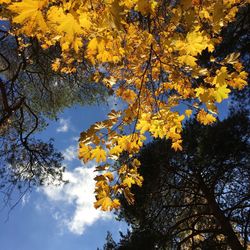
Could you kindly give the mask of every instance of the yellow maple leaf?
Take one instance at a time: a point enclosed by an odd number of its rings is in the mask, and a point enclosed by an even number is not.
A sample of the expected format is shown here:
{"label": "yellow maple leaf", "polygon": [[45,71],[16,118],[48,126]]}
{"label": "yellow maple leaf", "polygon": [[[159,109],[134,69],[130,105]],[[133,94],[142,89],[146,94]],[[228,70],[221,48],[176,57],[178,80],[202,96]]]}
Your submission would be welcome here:
{"label": "yellow maple leaf", "polygon": [[[181,55],[186,55],[195,56],[199,54],[205,49],[208,48],[210,52],[211,51],[213,50],[213,45],[207,35],[206,35],[199,31],[199,28],[201,27],[196,27],[195,29],[187,34],[185,40],[179,40],[175,41],[174,45],[175,49],[180,51]],[[194,60],[188,59],[193,63],[194,63]]]}
{"label": "yellow maple leaf", "polygon": [[25,31],[26,35],[33,35],[33,31],[37,29],[41,30],[41,31],[45,32],[49,29],[45,21],[43,16],[42,9],[48,4],[48,0],[39,0],[41,1],[33,0],[24,0],[20,2],[15,2],[10,5],[9,5],[8,9],[13,12],[18,14],[12,19],[14,23],[22,24],[23,25],[22,29]]}
{"label": "yellow maple leaf", "polygon": [[118,199],[114,199],[112,202],[112,208],[117,209],[120,207],[120,201]]}
{"label": "yellow maple leaf", "polygon": [[105,50],[104,42],[103,41],[98,39],[99,38],[93,37],[95,38],[92,38],[89,42],[87,46],[87,55],[91,62],[94,64],[96,59],[96,54],[101,53]]}
{"label": "yellow maple leaf", "polygon": [[224,67],[222,67],[218,70],[216,71],[216,75],[213,80],[212,84],[216,85],[217,86],[225,86],[223,85],[227,84],[227,80],[229,77],[227,70],[227,68],[223,66]]}
{"label": "yellow maple leaf", "polygon": [[248,76],[247,72],[243,71],[241,71],[241,72],[230,81],[229,80],[229,85],[240,90],[244,88],[246,85],[247,87],[247,80]]}
{"label": "yellow maple leaf", "polygon": [[[76,36],[82,33],[82,28],[80,24],[78,19],[70,13],[65,13],[63,8],[62,7],[52,6],[47,13],[47,17],[49,21],[50,26],[53,27],[54,31],[63,36],[60,40],[62,44],[66,43],[70,44],[74,42],[75,42],[75,40]],[[76,48],[77,46],[77,42],[74,49],[77,50]],[[64,49],[67,50],[66,46]],[[79,41],[78,39],[78,43],[79,45]]]}
{"label": "yellow maple leaf", "polygon": [[182,150],[182,145],[181,147],[182,140],[176,140],[178,141],[174,141],[171,146],[171,149],[172,147],[175,151]]}
{"label": "yellow maple leaf", "polygon": [[83,144],[85,143],[80,143],[79,148],[79,150],[78,155],[79,159],[84,159],[82,160],[86,163],[89,160],[91,159],[91,153],[92,147],[88,145]]}
{"label": "yellow maple leaf", "polygon": [[96,198],[96,202],[94,202],[94,206],[96,209],[99,208],[104,211],[109,211],[113,209],[118,209],[120,207],[120,203],[118,199],[116,199],[112,200],[109,195],[108,189],[106,189],[99,191],[100,190],[95,191],[97,192]]}
{"label": "yellow maple leaf", "polygon": [[106,211],[108,211],[112,209],[112,201],[110,197],[106,196],[103,197],[99,199],[94,203],[94,207],[97,208],[101,208],[101,210]]}
{"label": "yellow maple leaf", "polygon": [[191,116],[193,111],[191,109],[187,109],[186,111],[185,109],[185,114],[188,118],[189,117]]}
{"label": "yellow maple leaf", "polygon": [[72,43],[72,45],[76,53],[78,53],[83,44],[82,39],[80,37],[76,37]]}
{"label": "yellow maple leaf", "polygon": [[195,56],[187,55],[182,55],[184,56],[180,56],[179,55],[178,60],[181,64],[185,64],[192,67],[194,67],[198,64],[196,64],[197,58],[193,57]]}
{"label": "yellow maple leaf", "polygon": [[213,93],[214,93],[213,89],[208,89],[204,87],[199,87],[195,89],[196,94],[196,98],[197,96],[200,100],[200,101],[205,103],[210,101],[214,98]]}
{"label": "yellow maple leaf", "polygon": [[151,118],[151,114],[149,113],[142,113],[142,114],[138,121],[136,125],[136,129],[141,131],[139,132],[142,134],[143,134],[150,129],[151,124],[150,122]]}
{"label": "yellow maple leaf", "polygon": [[131,188],[132,185],[136,183],[135,182],[134,178],[133,178],[130,176],[125,176],[127,177],[123,180],[122,185],[126,186],[130,188]]}
{"label": "yellow maple leaf", "polygon": [[97,38],[95,37],[89,41],[88,46],[89,53],[93,54],[97,52],[95,51],[98,50],[98,46],[99,42]]}
{"label": "yellow maple leaf", "polygon": [[104,149],[103,149],[99,146],[96,147],[96,148],[91,151],[91,159],[95,159],[97,163],[103,162],[106,161],[106,153]]}
{"label": "yellow maple leaf", "polygon": [[133,103],[136,99],[137,98],[137,94],[132,90],[131,89],[127,89],[119,88],[116,92],[117,96],[119,96],[124,100],[129,103]]}
{"label": "yellow maple leaf", "polygon": [[118,146],[115,146],[112,148],[111,149],[109,152],[109,154],[115,156],[119,156],[123,150],[121,147],[122,146],[116,145]]}
{"label": "yellow maple leaf", "polygon": [[216,121],[216,118],[212,115],[208,113],[203,109],[202,110],[201,109],[197,115],[197,119],[201,124],[206,125],[212,124],[212,123]]}
{"label": "yellow maple leaf", "polygon": [[225,99],[229,98],[228,97],[228,94],[232,91],[226,87],[228,86],[226,85],[222,85],[224,86],[221,86],[214,91],[214,96],[216,101],[219,103]]}
{"label": "yellow maple leaf", "polygon": [[116,139],[115,141],[117,145],[110,150],[110,154],[119,155],[121,152],[126,151],[130,153],[137,153],[143,144],[143,141],[147,138],[141,134],[139,135],[135,133],[136,134],[133,134],[122,136]]}
{"label": "yellow maple leaf", "polygon": [[164,121],[160,120],[157,120],[155,119],[151,121],[150,131],[153,137],[158,138],[156,137],[163,138],[166,136],[166,131],[163,126],[164,125]]}
{"label": "yellow maple leaf", "polygon": [[92,24],[89,16],[88,13],[84,12],[83,12],[79,10],[77,13],[79,14],[79,23],[82,28],[86,30],[90,29],[93,24]]}
{"label": "yellow maple leaf", "polygon": [[193,32],[189,32],[187,35],[186,40],[186,48],[185,48],[188,53],[189,54],[194,55],[194,56],[200,53],[205,49],[208,48],[212,49],[209,38],[205,35],[202,32],[198,31],[198,26]]}

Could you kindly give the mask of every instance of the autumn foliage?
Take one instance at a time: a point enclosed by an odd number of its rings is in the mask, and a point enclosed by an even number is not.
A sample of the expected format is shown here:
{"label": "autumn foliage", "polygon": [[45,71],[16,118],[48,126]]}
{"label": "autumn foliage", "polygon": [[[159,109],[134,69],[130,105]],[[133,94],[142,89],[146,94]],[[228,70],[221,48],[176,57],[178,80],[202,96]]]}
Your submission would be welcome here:
{"label": "autumn foliage", "polygon": [[[183,120],[193,115],[201,123],[205,125],[211,124],[216,120],[217,112],[217,104],[228,98],[231,89],[242,89],[247,83],[247,74],[239,60],[239,53],[234,53],[222,58],[216,57],[214,52],[222,40],[221,32],[228,24],[234,20],[239,9],[247,5],[249,1],[231,0],[225,0],[213,1],[209,0],[197,1],[186,0],[174,1],[152,0],[49,0],[24,0],[20,1],[0,0],[2,17],[10,21],[11,25],[10,32],[20,40],[20,50],[30,45],[28,38],[37,39],[44,49],[59,45],[61,49],[61,56],[55,59],[51,66],[54,70],[69,74],[76,70],[76,66],[82,63],[88,65],[93,72],[93,78],[97,83],[101,83],[112,89],[115,95],[123,100],[126,105],[122,110],[112,110],[104,121],[95,123],[86,131],[81,134],[79,146],[79,158],[86,162],[95,159],[100,165],[95,169],[101,173],[96,179],[96,201],[95,206],[104,210],[110,210],[119,207],[119,201],[111,198],[118,192],[123,192],[128,202],[133,203],[133,195],[130,190],[132,185],[142,186],[142,178],[138,173],[140,162],[135,158],[148,136],[171,139],[174,150],[182,150],[182,144],[181,133]],[[119,164],[113,164],[114,160],[119,160]],[[129,164],[125,161],[130,157]]]}

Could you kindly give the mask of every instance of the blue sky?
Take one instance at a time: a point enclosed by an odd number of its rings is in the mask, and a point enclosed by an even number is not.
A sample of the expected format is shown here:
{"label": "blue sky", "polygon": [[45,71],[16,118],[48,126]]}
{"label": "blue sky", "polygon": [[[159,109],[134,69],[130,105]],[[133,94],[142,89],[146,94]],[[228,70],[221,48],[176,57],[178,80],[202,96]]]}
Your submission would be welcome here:
{"label": "blue sky", "polygon": [[77,142],[80,132],[88,128],[92,123],[103,119],[112,106],[113,99],[111,102],[111,107],[106,105],[98,106],[74,107],[66,110],[59,116],[59,120],[55,122],[51,122],[48,128],[37,136],[45,140],[51,137],[55,139],[54,146],[64,154],[66,169],[65,178],[70,180],[70,183],[64,187],[56,187],[40,188],[25,196],[18,206],[13,210],[8,219],[8,209],[0,211],[0,250],[67,250],[95,250],[98,246],[102,247],[105,241],[106,234],[108,230],[112,233],[115,239],[119,239],[119,230],[126,231],[127,227],[125,223],[116,221],[113,214],[99,211],[93,208],[94,194],[93,168],[96,163],[93,162],[85,166],[77,159]]}

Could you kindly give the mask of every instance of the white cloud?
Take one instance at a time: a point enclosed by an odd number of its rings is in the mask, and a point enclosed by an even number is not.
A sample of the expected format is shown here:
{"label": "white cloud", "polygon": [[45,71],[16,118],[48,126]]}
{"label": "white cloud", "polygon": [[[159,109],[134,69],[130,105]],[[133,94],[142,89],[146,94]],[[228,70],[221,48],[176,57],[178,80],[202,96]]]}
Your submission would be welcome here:
{"label": "white cloud", "polygon": [[[94,167],[89,168],[81,166],[82,167],[78,167],[71,171],[66,171],[64,175],[64,179],[69,180],[69,183],[64,186],[54,187],[56,186],[49,186],[43,189],[44,192],[53,206],[58,206],[61,212],[57,211],[54,217],[55,219],[59,218],[58,221],[61,226],[67,226],[68,230],[76,234],[83,234],[86,228],[101,219],[112,219],[112,214],[107,212],[103,212],[94,208],[93,204],[95,200],[94,193],[95,185],[94,178],[96,174],[94,171]],[[69,214],[65,213],[67,206],[74,207],[73,213]]]}
{"label": "white cloud", "polygon": [[73,141],[77,142],[79,139],[79,137],[78,136],[74,136],[70,139]]}
{"label": "white cloud", "polygon": [[70,124],[69,119],[65,119],[61,118],[59,120],[59,126],[56,131],[59,132],[67,132],[69,130],[69,126]]}
{"label": "white cloud", "polygon": [[70,145],[69,147],[65,149],[62,153],[65,160],[70,161],[77,159],[77,154],[78,150],[76,145]]}

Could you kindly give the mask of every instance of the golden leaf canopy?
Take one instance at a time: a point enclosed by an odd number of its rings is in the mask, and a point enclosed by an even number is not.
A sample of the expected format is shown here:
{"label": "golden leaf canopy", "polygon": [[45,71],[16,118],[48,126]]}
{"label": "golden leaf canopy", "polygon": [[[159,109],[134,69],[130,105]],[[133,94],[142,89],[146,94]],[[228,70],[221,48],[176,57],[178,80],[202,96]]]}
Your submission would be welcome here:
{"label": "golden leaf canopy", "polygon": [[[247,83],[247,74],[244,70],[237,53],[233,53],[224,58],[214,58],[214,50],[222,41],[221,30],[234,20],[239,9],[247,5],[249,1],[229,0],[213,1],[209,0],[197,1],[190,0],[170,1],[154,0],[83,0],[23,0],[19,1],[5,0],[0,0],[2,10],[1,17],[9,20],[11,24],[11,33],[22,38],[29,37],[36,38],[44,49],[59,45],[61,49],[60,58],[55,58],[52,65],[53,70],[69,73],[76,71],[75,65],[83,63],[89,65],[94,72],[93,77],[97,84],[101,82],[113,91],[115,95],[126,103],[123,109],[116,111],[112,110],[104,122],[95,124],[81,134],[79,148],[79,158],[85,162],[95,159],[97,163],[102,163],[97,168],[101,175],[96,180],[96,201],[95,206],[104,210],[109,210],[119,207],[119,201],[113,198],[118,193],[123,193],[129,202],[133,202],[133,194],[129,191],[132,185],[142,185],[142,177],[138,174],[139,162],[135,157],[148,136],[171,139],[173,150],[182,150],[181,142],[182,122],[192,116],[196,116],[198,121],[206,125],[213,123],[216,119],[217,110],[216,105],[226,99],[232,89],[242,89]],[[200,63],[200,58],[203,53],[208,54],[207,63]],[[119,158],[119,164],[111,164]]]}

